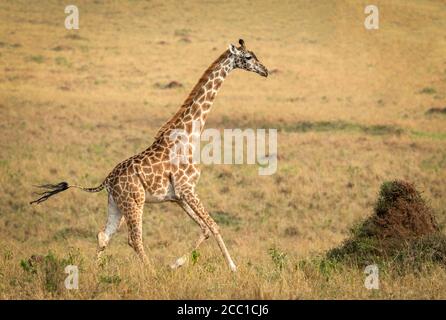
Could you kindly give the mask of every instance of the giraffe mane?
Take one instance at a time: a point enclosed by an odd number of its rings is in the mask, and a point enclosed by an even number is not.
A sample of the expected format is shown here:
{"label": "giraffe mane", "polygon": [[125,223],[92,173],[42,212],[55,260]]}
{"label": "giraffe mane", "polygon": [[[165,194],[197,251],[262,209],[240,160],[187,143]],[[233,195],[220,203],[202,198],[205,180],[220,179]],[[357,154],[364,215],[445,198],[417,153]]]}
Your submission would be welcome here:
{"label": "giraffe mane", "polygon": [[178,118],[180,118],[183,113],[188,107],[194,103],[194,99],[200,90],[207,81],[209,77],[209,75],[215,68],[218,65],[228,57],[229,53],[229,49],[224,52],[208,67],[190,93],[186,99],[178,110],[170,120],[169,120],[160,128],[155,136],[155,140],[162,138],[173,126]]}

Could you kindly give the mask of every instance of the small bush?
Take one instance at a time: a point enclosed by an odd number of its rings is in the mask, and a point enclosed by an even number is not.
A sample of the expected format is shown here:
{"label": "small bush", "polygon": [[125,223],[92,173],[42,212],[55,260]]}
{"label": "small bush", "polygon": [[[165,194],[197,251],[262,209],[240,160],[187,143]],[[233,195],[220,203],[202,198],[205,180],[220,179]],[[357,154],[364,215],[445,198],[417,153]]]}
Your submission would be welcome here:
{"label": "small bush", "polygon": [[28,58],[28,60],[36,63],[40,63],[39,64],[44,62],[45,58],[41,55],[33,55]]}
{"label": "small bush", "polygon": [[60,66],[71,67],[72,64],[64,57],[56,57],[55,59],[55,63]]}
{"label": "small bush", "polygon": [[50,293],[60,293],[64,288],[64,281],[67,275],[65,272],[65,267],[69,265],[77,265],[79,269],[83,261],[80,257],[78,250],[71,250],[68,254],[68,258],[60,258],[50,250],[46,256],[38,255],[33,255],[28,259],[21,260],[20,263],[21,268],[27,273],[33,276],[40,278],[46,291]]}
{"label": "small bush", "polygon": [[436,90],[434,88],[430,87],[426,87],[421,90],[420,91],[421,94],[435,94],[436,92]]}
{"label": "small bush", "polygon": [[118,275],[101,275],[99,279],[100,284],[101,283],[108,284],[112,284],[116,285],[120,284],[122,280],[120,276]]}
{"label": "small bush", "polygon": [[227,226],[232,226],[236,227],[240,225],[241,220],[240,218],[229,213],[224,211],[216,211],[211,214],[215,221],[218,225]]}
{"label": "small bush", "polygon": [[191,259],[194,266],[198,261],[200,256],[200,252],[197,250],[193,250],[191,256],[192,259]]}
{"label": "small bush", "polygon": [[286,263],[287,254],[279,250],[279,249],[275,247],[268,249],[268,252],[273,262],[277,269],[281,271],[284,267]]}

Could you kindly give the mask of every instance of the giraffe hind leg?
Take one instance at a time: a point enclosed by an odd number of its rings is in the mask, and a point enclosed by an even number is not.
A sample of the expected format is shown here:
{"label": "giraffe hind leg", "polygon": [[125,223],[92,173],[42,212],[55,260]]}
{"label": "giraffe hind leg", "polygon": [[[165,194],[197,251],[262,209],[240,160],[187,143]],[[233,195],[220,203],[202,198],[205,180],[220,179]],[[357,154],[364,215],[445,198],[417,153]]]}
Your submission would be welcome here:
{"label": "giraffe hind leg", "polygon": [[107,221],[105,226],[97,235],[98,242],[97,253],[97,260],[99,260],[103,252],[107,246],[110,240],[114,233],[118,230],[123,217],[123,216],[116,203],[111,195],[109,195],[108,200],[108,214]]}
{"label": "giraffe hind leg", "polygon": [[125,217],[126,216],[122,215],[118,226],[118,231],[120,230],[122,226],[125,222]]}
{"label": "giraffe hind leg", "polygon": [[123,210],[125,218],[127,223],[128,229],[128,243],[135,251],[144,264],[149,264],[149,260],[145,252],[142,239],[142,221],[143,205],[138,205],[134,202],[131,206]]}

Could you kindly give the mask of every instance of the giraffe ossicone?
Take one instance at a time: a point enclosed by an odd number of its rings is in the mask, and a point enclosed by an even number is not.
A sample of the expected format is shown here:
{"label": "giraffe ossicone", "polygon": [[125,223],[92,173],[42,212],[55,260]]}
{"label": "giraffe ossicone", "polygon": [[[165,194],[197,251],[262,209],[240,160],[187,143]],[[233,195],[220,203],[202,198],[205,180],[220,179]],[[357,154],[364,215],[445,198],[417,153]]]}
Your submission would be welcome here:
{"label": "giraffe ossicone", "polygon": [[[88,192],[98,192],[105,188],[108,193],[108,217],[104,228],[98,234],[98,244],[97,255],[98,259],[124,220],[128,227],[128,243],[136,252],[143,262],[149,262],[142,243],[142,220],[144,203],[162,202],[169,201],[177,203],[197,224],[201,229],[201,234],[192,250],[197,250],[201,243],[208,238],[210,234],[214,236],[231,271],[236,271],[236,266],[232,259],[220,233],[219,228],[203,205],[195,191],[195,187],[200,177],[200,171],[193,159],[192,150],[187,156],[187,161],[172,163],[170,153],[175,144],[170,138],[170,134],[175,130],[182,130],[188,134],[185,143],[192,144],[194,135],[192,125],[194,121],[198,122],[202,131],[217,93],[223,82],[230,72],[235,69],[241,69],[254,72],[264,77],[268,76],[268,69],[261,64],[254,53],[246,49],[243,39],[239,41],[240,47],[232,45],[215,60],[204,73],[187,98],[173,117],[161,127],[156,135],[153,143],[145,150],[121,162],[113,169],[99,186],[94,188],[87,188],[62,182],[54,185],[48,184],[40,186],[46,191],[40,193],[40,197],[30,203],[41,203],[56,194],[71,188],[78,188]],[[187,254],[176,260],[177,267],[184,265]]]}

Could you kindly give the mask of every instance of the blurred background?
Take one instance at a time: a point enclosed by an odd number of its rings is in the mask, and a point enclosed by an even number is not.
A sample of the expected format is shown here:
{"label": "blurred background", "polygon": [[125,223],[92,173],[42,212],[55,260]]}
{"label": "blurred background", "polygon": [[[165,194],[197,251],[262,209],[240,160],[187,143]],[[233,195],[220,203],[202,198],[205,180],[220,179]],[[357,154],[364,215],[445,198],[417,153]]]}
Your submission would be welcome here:
{"label": "blurred background", "polygon": [[[428,297],[445,298],[445,273],[442,268],[422,277],[385,277],[380,292],[364,291],[362,270],[341,271],[330,277],[300,270],[296,261],[308,257],[316,257],[345,240],[351,226],[370,215],[382,181],[402,178],[414,183],[432,207],[441,225],[446,222],[446,33],[446,8],[443,1],[372,1],[379,9],[379,30],[367,30],[364,26],[366,1],[95,1],[76,1],[79,12],[79,31],[64,28],[66,2],[1,1],[0,6],[0,205],[0,298],[285,298]],[[201,247],[199,259],[173,274],[165,267],[189,249],[200,230],[175,204],[146,205],[144,217],[144,241],[158,275],[154,278],[140,266],[136,256],[127,243],[126,228],[114,237],[107,251],[107,261],[98,272],[94,264],[96,234],[106,221],[106,194],[87,194],[73,189],[39,206],[30,206],[34,184],[63,181],[88,186],[98,186],[117,163],[149,146],[157,129],[175,113],[203,72],[231,43],[236,44],[241,37],[271,73],[267,79],[239,70],[233,72],[222,86],[207,123],[207,128],[278,128],[278,171],[272,176],[258,176],[256,165],[203,165],[198,194],[219,225],[226,243],[241,272],[232,278],[213,239]],[[74,259],[83,266],[78,292],[50,290],[44,277],[32,277],[23,265],[33,255],[47,255],[49,251],[57,259]],[[287,271],[277,274],[277,256],[287,256]]]}

